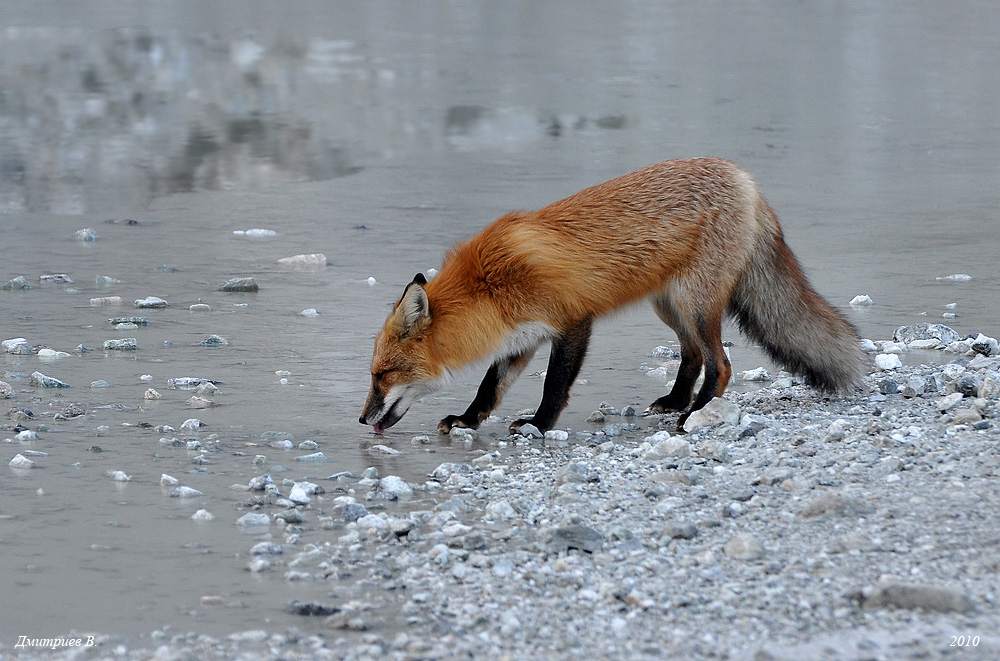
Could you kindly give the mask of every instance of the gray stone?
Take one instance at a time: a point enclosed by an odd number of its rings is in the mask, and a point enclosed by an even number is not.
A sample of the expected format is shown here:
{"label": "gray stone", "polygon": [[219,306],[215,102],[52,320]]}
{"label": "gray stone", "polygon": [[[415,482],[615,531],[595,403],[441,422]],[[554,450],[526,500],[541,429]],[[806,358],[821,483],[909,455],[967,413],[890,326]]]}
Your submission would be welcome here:
{"label": "gray stone", "polygon": [[948,344],[960,339],[960,335],[948,326],[941,324],[929,324],[924,323],[906,326],[902,326],[896,329],[893,334],[893,340],[908,344],[916,340],[938,339],[942,344]]}
{"label": "gray stone", "polygon": [[724,547],[724,552],[727,557],[739,560],[756,560],[761,559],[764,555],[764,549],[761,543],[754,537],[747,533],[740,533],[728,541]]}
{"label": "gray stone", "polygon": [[590,527],[582,525],[569,525],[550,530],[547,546],[550,551],[558,553],[575,549],[590,553],[598,552],[603,547],[604,537],[600,532]]}
{"label": "gray stone", "polygon": [[944,586],[904,583],[891,578],[880,582],[869,596],[863,600],[862,605],[865,609],[884,608],[890,606],[906,609],[923,609],[936,612],[969,612],[975,610],[975,605],[966,594],[958,590]]}

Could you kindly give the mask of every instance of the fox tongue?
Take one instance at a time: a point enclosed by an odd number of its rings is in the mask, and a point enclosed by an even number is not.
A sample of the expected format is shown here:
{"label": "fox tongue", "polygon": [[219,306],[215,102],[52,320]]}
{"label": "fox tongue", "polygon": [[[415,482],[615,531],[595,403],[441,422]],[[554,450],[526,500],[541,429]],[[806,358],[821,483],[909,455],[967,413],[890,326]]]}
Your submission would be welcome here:
{"label": "fox tongue", "polygon": [[379,423],[377,423],[373,424],[374,433],[381,435],[384,431],[382,427]]}

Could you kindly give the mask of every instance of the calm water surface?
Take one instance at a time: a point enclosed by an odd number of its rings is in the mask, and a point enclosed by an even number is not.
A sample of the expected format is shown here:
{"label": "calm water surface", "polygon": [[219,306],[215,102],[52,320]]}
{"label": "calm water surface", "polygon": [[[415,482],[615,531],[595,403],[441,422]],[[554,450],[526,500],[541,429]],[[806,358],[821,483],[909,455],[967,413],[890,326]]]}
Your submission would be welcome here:
{"label": "calm water surface", "polygon": [[[258,5],[238,13],[144,2],[112,15],[98,2],[76,14],[13,9],[0,41],[0,282],[23,274],[32,289],[0,292],[0,339],[19,337],[72,354],[48,363],[35,356],[0,355],[0,377],[17,391],[3,406],[31,409],[38,442],[13,441],[15,420],[0,419],[5,476],[0,486],[0,645],[13,645],[19,635],[50,637],[71,630],[146,635],[156,628],[222,634],[249,628],[319,627],[282,610],[292,598],[330,600],[350,595],[350,585],[285,582],[282,570],[253,576],[245,570],[253,538],[234,525],[246,496],[228,489],[267,469],[277,478],[322,480],[330,474],[372,467],[416,482],[442,461],[464,460],[490,449],[494,426],[471,448],[434,437],[428,446],[409,443],[445,414],[463,411],[480,375],[475,373],[424,402],[381,439],[356,422],[366,391],[372,338],[412,274],[438,266],[447,248],[510,209],[540,207],[580,189],[665,158],[709,154],[731,158],[755,175],[818,290],[842,308],[866,338],[885,339],[900,324],[947,320],[957,331],[998,334],[1000,238],[1000,12],[993,3],[667,3],[652,9],[645,3],[578,3],[481,5],[462,2],[372,5],[340,11],[318,2],[293,11]],[[578,430],[600,402],[649,404],[664,386],[639,371],[652,347],[676,340],[644,306],[601,323],[562,425]],[[261,438],[269,430],[316,441],[328,461],[303,465]],[[192,416],[203,420],[202,453],[158,443],[163,434],[140,424],[178,426]],[[193,393],[167,388],[167,379],[186,376],[218,380],[217,408],[194,410],[185,402]],[[499,411],[506,416],[537,403],[542,379],[525,375]],[[278,258],[316,251],[329,256],[326,269],[304,270],[280,266]],[[730,328],[736,370],[768,364]],[[179,501],[158,485],[163,472],[204,493],[203,498]],[[301,543],[323,544],[342,534],[315,525],[321,504],[308,517]],[[45,452],[32,471],[13,471],[5,463],[24,449]],[[226,294],[218,286],[236,276],[254,276],[258,293]],[[27,383],[35,369],[71,384],[70,390],[42,390]],[[151,325],[119,333],[106,320],[138,313]],[[103,341],[136,336],[137,352],[104,352]],[[153,295],[170,301],[165,310],[135,311],[131,301]],[[64,422],[52,417],[73,402],[87,414]],[[856,311],[846,305],[857,294],[870,294],[876,305]],[[99,296],[122,296],[121,308],[90,306]],[[233,234],[251,227],[278,233],[262,240]],[[65,272],[72,284],[44,284],[39,276]],[[394,446],[402,454],[388,457],[369,449],[374,442]],[[98,241],[76,241],[74,231],[94,227]],[[224,606],[200,606],[201,595],[222,595]],[[189,520],[202,507],[217,517],[207,524]],[[214,333],[229,341],[220,348],[199,344]],[[123,469],[133,480],[120,485],[106,475]],[[956,272],[972,276],[968,283],[938,280]],[[142,399],[147,386],[164,395],[156,403]],[[209,314],[188,311],[199,300],[212,306]],[[121,284],[99,286],[97,275],[112,276]],[[544,370],[544,354],[526,373]]]}

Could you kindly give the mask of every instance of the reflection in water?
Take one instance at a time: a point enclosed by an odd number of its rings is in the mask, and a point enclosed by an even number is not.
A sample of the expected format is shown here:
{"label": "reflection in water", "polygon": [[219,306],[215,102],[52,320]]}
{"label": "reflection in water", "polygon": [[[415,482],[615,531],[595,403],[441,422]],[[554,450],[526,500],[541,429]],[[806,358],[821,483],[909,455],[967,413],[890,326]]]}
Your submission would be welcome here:
{"label": "reflection in water", "polygon": [[[299,48],[278,42],[267,50],[246,37],[230,41],[203,35],[154,34],[138,30],[89,31],[46,29],[9,29],[0,35],[0,56],[3,62],[0,103],[1,212],[48,211],[73,214],[124,205],[142,205],[155,196],[198,189],[243,188],[284,181],[328,179],[357,172],[356,142],[350,138],[357,125],[325,126],[313,120],[314,109],[297,101],[314,76],[348,78],[353,58],[317,58],[316,47]],[[351,96],[353,84],[340,84],[340,94]]]}

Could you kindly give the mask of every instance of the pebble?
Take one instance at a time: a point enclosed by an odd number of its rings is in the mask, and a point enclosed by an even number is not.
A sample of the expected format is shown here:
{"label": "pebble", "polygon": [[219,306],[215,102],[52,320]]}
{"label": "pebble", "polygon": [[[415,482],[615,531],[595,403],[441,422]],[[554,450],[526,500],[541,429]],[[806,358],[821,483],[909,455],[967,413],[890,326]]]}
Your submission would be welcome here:
{"label": "pebble", "polygon": [[69,388],[70,385],[57,379],[45,375],[38,371],[36,371],[31,373],[29,383],[35,386],[39,386],[47,388]]}
{"label": "pebble", "polygon": [[323,267],[327,266],[328,261],[326,256],[321,253],[315,253],[311,254],[300,254],[288,257],[278,259],[277,263],[288,266],[305,267]]}
{"label": "pebble", "polygon": [[196,431],[207,425],[200,420],[195,418],[191,418],[184,421],[180,426],[180,430],[191,431]]}
{"label": "pebble", "polygon": [[314,308],[303,309],[299,314],[302,316],[310,318],[314,318],[319,316],[318,311]]}
{"label": "pebble", "polygon": [[739,423],[740,413],[739,407],[726,399],[717,396],[700,409],[691,413],[683,425],[684,431],[690,433],[696,430],[712,427],[723,424],[733,425]]}
{"label": "pebble", "polygon": [[381,444],[375,444],[370,447],[370,450],[383,454],[390,455],[397,455],[401,454],[400,451],[385,445]]}
{"label": "pebble", "polygon": [[724,552],[726,556],[735,559],[748,561],[761,559],[764,555],[764,548],[760,542],[754,537],[747,533],[740,533],[728,541],[724,546]]}
{"label": "pebble", "polygon": [[219,287],[220,291],[227,292],[255,292],[259,291],[259,287],[253,277],[237,277],[228,280]]}
{"label": "pebble", "polygon": [[23,276],[19,276],[7,281],[2,285],[0,285],[0,289],[5,290],[27,290],[32,289]]}
{"label": "pebble", "polygon": [[172,489],[169,495],[174,498],[189,498],[202,497],[203,493],[195,489],[185,486],[177,486],[176,488]]}
{"label": "pebble", "polygon": [[164,473],[165,474],[161,474],[160,483],[161,486],[165,486],[172,487],[179,486],[179,480],[174,477]]}
{"label": "pebble", "polygon": [[136,308],[145,309],[155,309],[168,307],[168,302],[164,299],[154,296],[149,296],[143,299],[137,299],[134,304]]}
{"label": "pebble", "polygon": [[218,335],[213,334],[199,343],[203,346],[212,347],[225,346],[230,343],[224,338]]}
{"label": "pebble", "polygon": [[296,461],[306,463],[321,463],[326,461],[326,456],[321,452],[310,453],[312,454],[302,455],[295,458]]}
{"label": "pebble", "polygon": [[969,612],[975,609],[974,602],[963,592],[946,586],[908,583],[892,578],[887,578],[880,581],[871,593],[863,599],[862,606],[867,609],[885,608],[891,606],[908,610],[919,609],[942,613],[953,612]]}
{"label": "pebble", "polygon": [[897,354],[879,354],[875,356],[874,362],[877,368],[884,371],[889,371],[898,369],[902,367],[902,363]]}
{"label": "pebble", "polygon": [[14,456],[10,461],[8,465],[14,469],[27,469],[36,468],[38,464],[19,453]]}
{"label": "pebble", "polygon": [[12,386],[8,383],[4,381],[0,381],[0,399],[9,399],[13,398],[15,394]]}
{"label": "pebble", "polygon": [[152,401],[158,400],[162,398],[162,396],[159,392],[152,388],[147,388],[144,393],[144,399]]}
{"label": "pebble", "polygon": [[120,339],[112,339],[104,341],[103,346],[104,350],[134,351],[138,349],[137,338],[122,338]]}
{"label": "pebble", "polygon": [[73,234],[73,238],[80,241],[89,242],[97,241],[98,236],[94,228],[89,227],[78,230]]}
{"label": "pebble", "polygon": [[236,519],[236,525],[244,527],[269,526],[271,522],[270,518],[266,513],[249,512]]}
{"label": "pebble", "polygon": [[132,479],[124,471],[118,470],[111,470],[106,473],[113,481],[118,482],[128,482]]}
{"label": "pebble", "polygon": [[234,230],[233,234],[237,236],[244,236],[252,238],[268,238],[276,236],[278,233],[274,230],[263,228],[252,228],[245,230]]}
{"label": "pebble", "polygon": [[874,303],[873,299],[867,294],[863,295],[859,294],[852,299],[849,304],[854,307],[861,307],[872,306]]}
{"label": "pebble", "polygon": [[108,320],[108,323],[114,326],[122,324],[133,324],[136,326],[142,326],[144,327],[149,325],[149,318],[142,316],[125,316],[123,317],[115,317]]}
{"label": "pebble", "polygon": [[404,480],[397,476],[389,475],[379,479],[379,489],[393,500],[397,499],[404,500],[412,497],[413,493],[413,488]]}
{"label": "pebble", "polygon": [[772,379],[770,372],[763,367],[759,367],[752,370],[744,371],[742,374],[742,380],[749,382],[758,382],[769,381]]}

